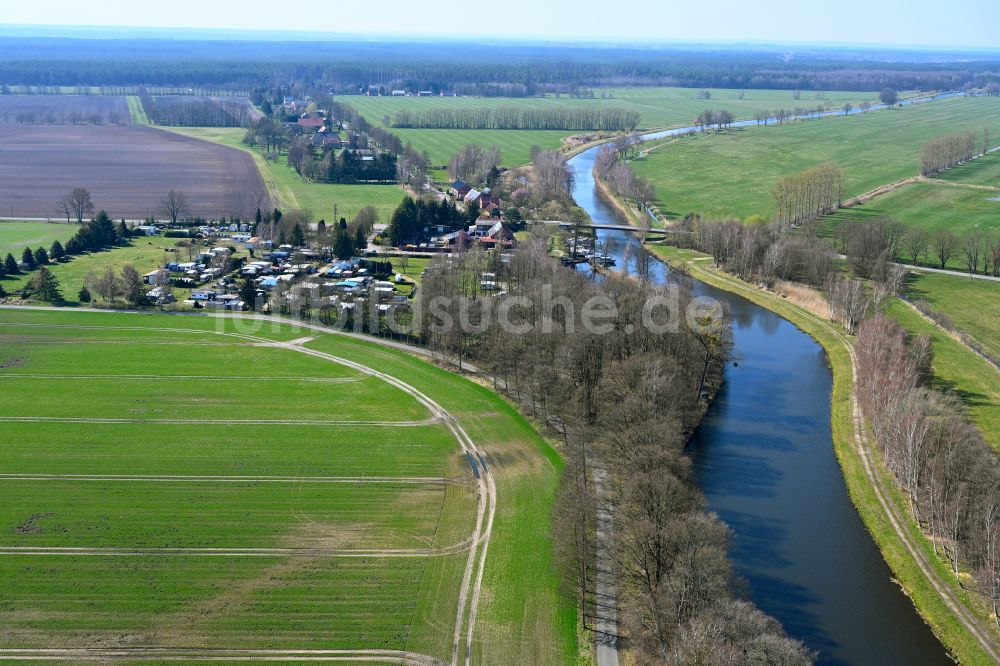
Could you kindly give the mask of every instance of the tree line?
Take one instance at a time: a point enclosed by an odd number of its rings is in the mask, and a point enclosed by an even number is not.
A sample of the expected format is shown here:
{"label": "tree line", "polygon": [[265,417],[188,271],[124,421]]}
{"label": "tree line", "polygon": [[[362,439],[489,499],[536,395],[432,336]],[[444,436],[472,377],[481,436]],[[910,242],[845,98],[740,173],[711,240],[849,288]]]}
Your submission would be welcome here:
{"label": "tree line", "polygon": [[588,130],[617,131],[631,131],[637,127],[640,119],[640,113],[618,108],[603,109],[593,108],[567,108],[533,109],[510,106],[502,106],[497,108],[459,109],[431,109],[420,111],[404,110],[397,112],[393,120],[393,126],[399,128],[549,130],[583,131]]}
{"label": "tree line", "polygon": [[832,162],[812,167],[796,174],[780,177],[771,188],[771,193],[776,205],[776,219],[780,225],[798,225],[815,219],[838,208],[843,198],[844,176],[841,168]]}
{"label": "tree line", "polygon": [[[467,315],[476,328],[422,326],[428,346],[488,370],[496,386],[561,442],[565,467],[553,515],[556,557],[564,590],[576,600],[587,628],[606,611],[607,600],[596,596],[595,583],[598,570],[609,568],[616,572],[620,631],[637,663],[698,664],[699,654],[723,657],[731,664],[808,664],[811,657],[801,644],[786,638],[778,624],[738,597],[738,582],[727,559],[728,529],[717,517],[706,512],[705,501],[693,480],[684,446],[720,383],[729,345],[729,324],[695,330],[684,325],[665,334],[640,325],[644,305],[652,296],[667,296],[654,284],[610,276],[598,283],[560,265],[548,255],[548,243],[540,238],[524,243],[508,262],[473,250],[431,263],[419,297],[426,302],[448,296],[443,312],[458,322],[460,297],[472,305]],[[586,330],[577,316],[594,296],[616,304],[605,331]],[[481,272],[490,271],[505,290],[501,297],[478,297]],[[501,325],[495,314],[506,308],[528,332],[519,335]],[[598,503],[613,505],[613,537],[598,524]],[[692,301],[689,285],[683,284],[677,293],[680,310]],[[595,480],[595,469],[607,475],[599,485]]]}
{"label": "tree line", "polygon": [[139,88],[138,97],[147,116],[157,125],[176,126],[247,127],[255,118],[256,114],[246,100],[235,98],[223,98],[176,96],[155,98],[150,95],[146,88]]}
{"label": "tree line", "polygon": [[931,263],[944,270],[954,258],[970,273],[979,273],[1000,276],[1000,234],[975,231],[959,236],[946,227],[932,232],[920,227],[909,228],[891,217],[882,217],[841,225],[839,239],[840,247],[857,275],[876,278],[882,275],[889,263],[897,260],[916,265]]}
{"label": "tree line", "polygon": [[700,112],[696,118],[696,123],[702,130],[713,126],[718,130],[728,127],[735,122],[735,118],[734,114],[726,110],[715,111],[710,109]]}
{"label": "tree line", "polygon": [[936,174],[963,163],[967,162],[989,150],[989,129],[983,128],[983,142],[981,150],[977,149],[976,143],[977,133],[973,131],[954,133],[939,137],[925,144],[921,153],[921,175],[928,176]]}
{"label": "tree line", "polygon": [[935,554],[947,560],[960,586],[970,585],[961,575],[963,567],[972,573],[971,583],[990,603],[994,618],[1000,627],[1000,468],[995,455],[976,427],[970,423],[959,401],[930,387],[931,344],[927,336],[911,336],[895,322],[879,315],[860,324],[857,337],[858,378],[858,398],[887,467],[905,492],[913,516],[926,531]]}
{"label": "tree line", "polygon": [[17,85],[158,85],[223,88],[279,87],[293,83],[327,87],[355,94],[371,85],[402,83],[406,89],[481,92],[496,88],[506,93],[553,83],[572,87],[654,85],[705,88],[816,90],[879,90],[887,85],[899,90],[947,90],[969,85],[984,86],[997,79],[1000,63],[985,59],[922,64],[901,60],[890,62],[874,51],[851,56],[831,53],[802,54],[786,60],[767,48],[740,52],[673,49],[667,50],[622,47],[597,49],[580,46],[498,45],[472,50],[464,45],[441,45],[341,42],[334,43],[242,42],[142,39],[100,40],[78,40],[69,54],[58,40],[45,41],[4,38],[0,43],[5,59],[0,65],[0,80]]}
{"label": "tree line", "polygon": [[636,175],[631,165],[621,159],[621,147],[614,145],[605,145],[600,148],[595,158],[594,167],[595,176],[607,185],[613,194],[625,200],[632,200],[643,217],[642,226],[648,226],[647,215],[647,207],[655,198],[655,187],[649,179]]}

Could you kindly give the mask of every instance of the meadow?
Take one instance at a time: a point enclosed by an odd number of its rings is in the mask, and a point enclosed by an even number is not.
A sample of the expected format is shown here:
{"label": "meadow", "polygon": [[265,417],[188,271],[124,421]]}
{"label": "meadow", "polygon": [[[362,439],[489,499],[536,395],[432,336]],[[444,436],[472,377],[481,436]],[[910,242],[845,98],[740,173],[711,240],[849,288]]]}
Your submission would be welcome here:
{"label": "meadow", "polygon": [[1000,282],[989,281],[945,275],[913,272],[909,276],[907,286],[907,296],[911,301],[923,300],[930,304],[934,310],[947,314],[959,329],[969,334],[985,347],[994,358],[1000,358]]}
{"label": "meadow", "polygon": [[389,184],[336,184],[307,182],[286,164],[286,158],[283,154],[273,161],[265,159],[261,151],[247,147],[241,142],[246,130],[240,128],[188,127],[170,127],[163,130],[239,149],[252,155],[274,205],[284,210],[299,209],[310,211],[314,218],[332,221],[337,217],[351,218],[365,206],[372,205],[378,210],[380,221],[387,223],[392,213],[405,196],[401,187]]}
{"label": "meadow", "polygon": [[820,163],[835,162],[845,171],[845,199],[918,174],[921,148],[929,140],[957,130],[978,130],[988,126],[991,136],[1000,136],[1000,98],[957,98],[850,116],[833,116],[764,127],[750,127],[664,140],[652,146],[645,157],[632,162],[636,172],[656,184],[656,205],[667,217],[678,217],[693,211],[712,218],[745,218],[754,214],[770,216],[775,209],[769,190],[780,176],[796,173]]}
{"label": "meadow", "polygon": [[[505,401],[486,389],[407,354],[353,338],[269,322],[201,316],[14,310],[0,310],[0,400],[5,442],[0,452],[4,501],[0,519],[0,579],[8,581],[0,614],[2,648],[134,645],[269,649],[394,649],[450,658],[460,584],[469,552],[434,551],[461,543],[473,530],[478,488],[468,462],[446,425],[432,421],[414,425],[393,425],[397,420],[426,418],[426,407],[392,385],[339,362],[266,342],[291,342],[390,374],[418,389],[456,417],[482,452],[497,482],[497,506],[474,633],[473,663],[506,663],[527,653],[539,663],[572,663],[576,623],[573,603],[560,594],[549,543],[550,509],[560,471],[559,457]],[[62,548],[138,549],[137,553],[87,556],[58,552]],[[396,559],[384,549],[415,549],[415,555]],[[224,556],[200,557],[208,548],[237,550]]]}
{"label": "meadow", "polygon": [[29,247],[33,250],[39,247],[43,247],[48,251],[52,243],[57,240],[63,244],[73,236],[79,227],[76,223],[23,221],[0,221],[0,258],[5,257],[7,253],[13,253],[18,260],[25,247]]}
{"label": "meadow", "polygon": [[[912,184],[875,198],[863,205],[839,210],[825,217],[823,222],[831,234],[839,225],[885,216],[898,220],[908,227],[925,229],[932,234],[938,230],[947,229],[960,236],[976,233],[988,234],[1000,231],[1000,201],[992,200],[993,195],[1000,196],[1000,190],[994,193],[976,188],[967,188],[933,180]],[[965,268],[961,256],[957,254],[948,261],[948,267],[959,269]],[[926,263],[938,267],[932,255]],[[910,257],[904,257],[909,263]]]}
{"label": "meadow", "polygon": [[835,109],[847,102],[857,104],[865,100],[877,102],[878,93],[846,91],[802,91],[797,101],[792,90],[728,89],[709,89],[710,99],[700,98],[701,89],[668,87],[594,89],[595,98],[576,98],[569,96],[553,96],[521,98],[457,97],[382,97],[350,96],[337,99],[356,108],[370,123],[381,124],[387,115],[391,124],[394,114],[400,110],[417,111],[442,108],[460,110],[516,106],[522,108],[545,110],[555,108],[619,108],[640,113],[640,130],[689,125],[698,114],[706,109],[729,110],[739,119],[752,118],[755,113],[780,108],[815,107],[821,104]]}
{"label": "meadow", "polygon": [[[934,176],[935,180],[993,187],[1000,189],[1000,151],[996,151],[970,162],[954,167]],[[1000,139],[995,139],[990,143],[997,143]]]}
{"label": "meadow", "polygon": [[[1000,386],[996,369],[938,327],[926,319],[912,307],[896,299],[890,306],[888,313],[912,334],[926,333],[932,339],[934,352],[932,361],[933,375],[932,385],[938,389],[956,395],[967,408],[972,419],[979,427],[985,439],[995,450],[1000,450]],[[997,344],[994,336],[991,344]]]}

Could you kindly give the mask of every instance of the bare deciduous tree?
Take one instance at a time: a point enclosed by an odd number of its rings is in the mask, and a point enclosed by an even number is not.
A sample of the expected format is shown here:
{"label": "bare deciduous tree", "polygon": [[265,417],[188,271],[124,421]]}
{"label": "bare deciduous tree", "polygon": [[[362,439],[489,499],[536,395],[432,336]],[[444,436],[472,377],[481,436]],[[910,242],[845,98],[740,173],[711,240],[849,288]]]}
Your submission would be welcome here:
{"label": "bare deciduous tree", "polygon": [[79,187],[74,189],[60,200],[58,207],[59,211],[65,215],[68,223],[72,218],[82,224],[85,218],[93,214],[95,207],[92,202],[90,192],[85,188]]}
{"label": "bare deciduous tree", "polygon": [[160,213],[170,218],[171,223],[175,224],[179,219],[184,218],[190,215],[190,208],[186,194],[180,191],[170,190],[161,200],[159,206]]}

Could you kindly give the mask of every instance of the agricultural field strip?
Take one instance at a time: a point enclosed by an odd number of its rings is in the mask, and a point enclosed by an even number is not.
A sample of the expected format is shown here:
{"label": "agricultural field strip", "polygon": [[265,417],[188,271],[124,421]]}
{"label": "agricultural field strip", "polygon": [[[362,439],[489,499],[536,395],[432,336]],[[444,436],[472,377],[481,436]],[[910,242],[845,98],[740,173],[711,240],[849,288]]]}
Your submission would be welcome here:
{"label": "agricultural field strip", "polygon": [[[490,468],[484,466],[482,474],[477,477],[477,505],[475,527],[468,541],[468,546],[455,551],[460,552],[467,549],[469,553],[461,582],[453,640],[451,664],[457,664],[463,626],[467,626],[465,638],[466,665],[470,664],[475,623],[489,543],[496,511],[496,485]],[[277,346],[349,367],[359,372],[378,378],[410,395],[431,412],[433,420],[443,422],[455,438],[464,453],[483,459],[483,454],[458,421],[437,403],[414,387],[391,375],[350,360],[288,342],[281,343],[244,334],[215,331],[207,331],[218,335],[236,337],[268,346]],[[30,651],[5,651],[0,654],[6,659],[37,659]],[[88,650],[75,651],[69,650],[73,657],[94,660],[108,659],[108,656],[88,657]],[[410,655],[413,659],[406,663],[440,663],[436,659],[422,655]],[[162,331],[204,333],[204,330],[163,328]],[[366,651],[344,651],[342,660],[357,660],[347,655],[362,654]],[[111,330],[132,330],[143,327],[104,327]],[[239,659],[241,657],[214,657],[223,660]],[[145,654],[156,658],[156,650]],[[136,655],[130,655],[125,659],[135,659]],[[92,330],[101,326],[90,326]],[[386,551],[378,551],[377,556]]]}
{"label": "agricultural field strip", "polygon": [[[154,380],[222,381],[251,381],[260,379],[260,377],[250,376],[172,375],[140,374],[121,374],[117,375],[101,374],[54,374],[32,373],[6,373],[0,372],[0,378],[7,379],[27,378],[32,379],[64,379],[141,380],[145,379]],[[267,382],[282,381],[317,383],[351,383],[363,380],[365,376],[360,373],[354,376],[344,377],[268,376]]]}
{"label": "agricultural field strip", "polygon": [[59,661],[71,660],[80,661],[104,661],[150,659],[158,661],[247,661],[310,662],[358,662],[395,663],[410,666],[443,666],[444,662],[431,656],[406,651],[373,649],[351,650],[341,649],[283,650],[150,648],[74,649],[46,648],[30,649],[18,649],[0,648],[0,660]]}
{"label": "agricultural field strip", "polygon": [[179,547],[173,548],[107,547],[13,546],[0,546],[0,555],[35,556],[108,557],[124,557],[133,556],[146,557],[193,556],[216,557],[284,557],[365,558],[415,558],[442,557],[457,554],[468,550],[475,551],[476,542],[470,537],[451,545],[435,549],[350,549],[273,547],[269,548],[213,548]]}
{"label": "agricultural field strip", "polygon": [[121,475],[99,474],[19,474],[5,473],[0,475],[0,481],[8,480],[29,481],[100,481],[147,482],[226,482],[249,483],[333,483],[356,484],[362,483],[381,484],[416,484],[420,485],[439,484],[453,484],[460,485],[468,482],[468,476],[460,477],[416,477],[364,476],[264,476],[214,475]]}
{"label": "agricultural field strip", "polygon": [[313,426],[355,426],[378,427],[414,427],[437,424],[444,421],[440,416],[431,416],[422,420],[392,421],[285,419],[174,419],[150,418],[105,418],[42,416],[0,416],[0,422],[63,423],[122,424],[200,425],[290,425]]}

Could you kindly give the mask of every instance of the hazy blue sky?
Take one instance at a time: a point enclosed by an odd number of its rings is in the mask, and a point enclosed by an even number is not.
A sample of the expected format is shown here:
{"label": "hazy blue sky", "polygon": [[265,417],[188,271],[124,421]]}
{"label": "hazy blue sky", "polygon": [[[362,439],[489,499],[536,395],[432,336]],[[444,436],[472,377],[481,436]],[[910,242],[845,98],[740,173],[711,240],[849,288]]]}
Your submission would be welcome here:
{"label": "hazy blue sky", "polygon": [[826,42],[939,46],[1000,47],[1000,0],[841,0],[810,2],[802,0],[717,0],[706,2],[682,0],[506,0],[502,2],[464,2],[460,0],[393,0],[322,2],[256,2],[252,0],[168,0],[160,3],[123,0],[23,2],[14,0],[0,8],[0,23],[295,30],[467,37],[498,35],[515,38],[538,37],[661,40],[732,40]]}

